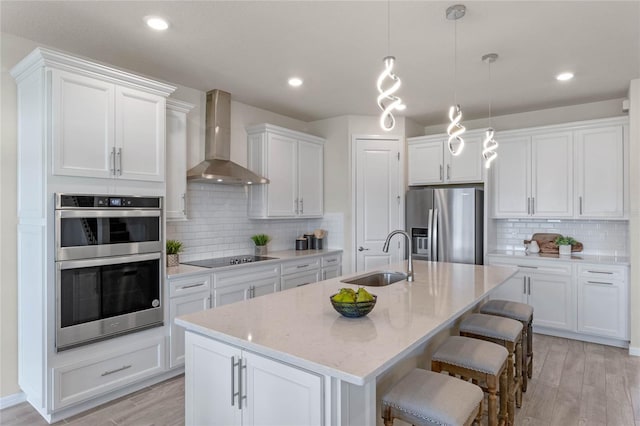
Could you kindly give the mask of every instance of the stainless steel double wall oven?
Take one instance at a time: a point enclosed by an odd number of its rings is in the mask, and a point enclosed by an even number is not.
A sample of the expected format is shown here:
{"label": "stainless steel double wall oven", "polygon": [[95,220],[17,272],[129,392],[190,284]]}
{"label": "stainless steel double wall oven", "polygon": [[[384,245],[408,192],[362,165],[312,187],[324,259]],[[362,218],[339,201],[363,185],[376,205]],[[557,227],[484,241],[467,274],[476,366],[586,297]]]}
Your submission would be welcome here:
{"label": "stainless steel double wall oven", "polygon": [[163,317],[162,282],[163,254],[162,221],[162,198],[156,197],[56,194],[55,224],[56,306],[56,347],[58,351],[125,333],[162,325]]}

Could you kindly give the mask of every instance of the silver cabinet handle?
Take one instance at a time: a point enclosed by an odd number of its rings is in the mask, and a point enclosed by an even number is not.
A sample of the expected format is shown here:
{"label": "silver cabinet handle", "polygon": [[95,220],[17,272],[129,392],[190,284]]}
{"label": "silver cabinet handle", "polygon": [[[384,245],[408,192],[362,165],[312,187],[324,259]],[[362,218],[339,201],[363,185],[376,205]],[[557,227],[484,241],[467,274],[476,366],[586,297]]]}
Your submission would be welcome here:
{"label": "silver cabinet handle", "polygon": [[539,267],[534,266],[520,265],[516,265],[520,268],[539,269],[537,268]]}
{"label": "silver cabinet handle", "polygon": [[[310,282],[309,283],[305,283],[299,284],[295,287],[299,287],[311,284]],[[326,272],[327,271],[323,272],[326,276]]]}
{"label": "silver cabinet handle", "polygon": [[120,175],[121,177],[122,173],[122,165],[121,167],[122,161],[122,148],[118,148],[116,156],[116,174]]}
{"label": "silver cabinet handle", "polygon": [[580,196],[579,199],[579,214],[582,215],[583,213],[583,207],[582,196]]}
{"label": "silver cabinet handle", "polygon": [[614,285],[613,283],[609,282],[592,281],[587,281],[588,283],[593,284],[601,284],[610,285]]}
{"label": "silver cabinet handle", "polygon": [[297,197],[294,202],[295,213],[298,214],[299,214],[299,201]]}
{"label": "silver cabinet handle", "polygon": [[309,267],[311,265],[307,264],[303,264],[305,265],[297,265],[297,267],[298,269],[303,268]]}
{"label": "silver cabinet handle", "polygon": [[443,180],[443,167],[442,163],[439,167],[440,173],[440,180]]}
{"label": "silver cabinet handle", "polygon": [[247,399],[246,393],[243,394],[243,391],[246,392],[243,382],[244,374],[243,370],[246,370],[246,360],[243,360],[243,358],[239,358],[238,371],[238,406],[240,410],[242,410],[243,404],[243,400]]}
{"label": "silver cabinet handle", "polygon": [[301,198],[300,201],[300,214],[304,214],[304,209],[303,198]]}
{"label": "silver cabinet handle", "polygon": [[612,275],[613,273],[614,272],[604,271],[596,271],[590,270],[587,272],[592,273],[601,274],[605,274]]}
{"label": "silver cabinet handle", "polygon": [[115,167],[116,169],[115,162],[115,148],[112,148],[110,155],[110,174],[115,175]]}
{"label": "silver cabinet handle", "polygon": [[529,215],[531,214],[530,210],[531,202],[530,203],[531,199],[529,196],[527,199],[527,214]]}
{"label": "silver cabinet handle", "polygon": [[126,365],[117,369],[106,371],[101,374],[102,377],[110,375],[124,370],[128,369],[132,367],[132,365]]}
{"label": "silver cabinet handle", "polygon": [[450,180],[450,164],[447,164],[447,180]]}
{"label": "silver cabinet handle", "polygon": [[531,295],[531,280],[529,276],[528,279],[528,295]]}
{"label": "silver cabinet handle", "polygon": [[358,248],[358,251],[362,252],[363,251],[367,251],[370,249],[366,248],[365,248],[361,246]]}
{"label": "silver cabinet handle", "polygon": [[324,260],[328,263],[332,263],[337,261],[337,259],[326,259]]}
{"label": "silver cabinet handle", "polygon": [[182,197],[182,212],[186,217],[186,193],[183,193],[181,199]]}
{"label": "silver cabinet handle", "polygon": [[182,290],[192,288],[199,287],[204,285],[204,283],[197,283],[199,284],[195,284],[183,286],[178,289],[178,290]]}
{"label": "silver cabinet handle", "polygon": [[523,294],[527,294],[527,277],[525,276],[523,276]]}
{"label": "silver cabinet handle", "polygon": [[531,214],[534,215],[535,215],[535,197],[532,197],[531,210]]}
{"label": "silver cabinet handle", "polygon": [[235,356],[230,357],[231,363],[231,406],[235,406],[235,397],[239,394],[235,392],[235,366],[239,364],[235,362]]}

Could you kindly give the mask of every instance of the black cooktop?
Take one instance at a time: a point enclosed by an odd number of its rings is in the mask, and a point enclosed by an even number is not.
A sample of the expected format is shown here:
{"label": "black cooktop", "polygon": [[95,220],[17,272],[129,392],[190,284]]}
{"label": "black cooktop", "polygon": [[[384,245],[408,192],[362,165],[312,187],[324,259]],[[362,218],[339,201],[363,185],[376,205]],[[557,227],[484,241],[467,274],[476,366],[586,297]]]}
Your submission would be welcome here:
{"label": "black cooktop", "polygon": [[272,257],[249,255],[240,255],[238,256],[234,256],[219,258],[212,258],[189,262],[182,262],[183,264],[201,267],[210,268],[215,268],[233,265],[250,263],[262,261],[266,260],[277,259]]}

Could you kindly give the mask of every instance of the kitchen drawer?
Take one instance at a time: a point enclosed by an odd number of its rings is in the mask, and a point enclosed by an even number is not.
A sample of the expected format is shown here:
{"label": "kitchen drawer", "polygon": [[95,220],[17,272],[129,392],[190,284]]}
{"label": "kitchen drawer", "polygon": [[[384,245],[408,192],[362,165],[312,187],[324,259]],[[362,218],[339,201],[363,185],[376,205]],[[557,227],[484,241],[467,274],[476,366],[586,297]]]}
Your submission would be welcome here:
{"label": "kitchen drawer", "polygon": [[626,273],[627,267],[623,266],[615,265],[591,264],[580,264],[578,267],[578,274],[579,276],[591,279],[609,281],[614,280],[618,281],[626,279]]}
{"label": "kitchen drawer", "polygon": [[211,286],[211,273],[208,273],[200,275],[193,275],[188,277],[178,278],[172,278],[168,280],[169,288],[169,298],[184,296],[206,290],[210,290]]}
{"label": "kitchen drawer", "polygon": [[282,264],[282,275],[284,275],[302,272],[309,271],[320,268],[321,258],[317,256],[313,257],[309,256],[311,257],[307,257],[293,261],[287,261]]}
{"label": "kitchen drawer", "polygon": [[258,280],[264,279],[272,277],[276,277],[280,275],[280,264],[269,264],[271,265],[255,266],[245,266],[243,265],[235,269],[222,271],[213,273],[213,287],[217,288],[252,282]]}
{"label": "kitchen drawer", "polygon": [[517,266],[523,273],[539,273],[563,275],[572,275],[572,264],[569,262],[565,262],[553,260],[541,260],[525,258],[522,256],[507,257],[499,256],[488,256],[488,262],[490,265],[503,266]]}
{"label": "kitchen drawer", "polygon": [[288,275],[281,278],[281,290],[285,290],[306,285],[320,281],[320,270],[311,271]]}
{"label": "kitchen drawer", "polygon": [[160,337],[129,346],[123,351],[53,369],[53,387],[54,391],[53,408],[58,409],[122,387],[126,385],[160,373],[164,370],[164,338]]}
{"label": "kitchen drawer", "polygon": [[341,263],[341,259],[342,255],[340,254],[335,254],[333,255],[329,255],[323,256],[321,261],[322,265],[323,269],[325,267],[338,265]]}

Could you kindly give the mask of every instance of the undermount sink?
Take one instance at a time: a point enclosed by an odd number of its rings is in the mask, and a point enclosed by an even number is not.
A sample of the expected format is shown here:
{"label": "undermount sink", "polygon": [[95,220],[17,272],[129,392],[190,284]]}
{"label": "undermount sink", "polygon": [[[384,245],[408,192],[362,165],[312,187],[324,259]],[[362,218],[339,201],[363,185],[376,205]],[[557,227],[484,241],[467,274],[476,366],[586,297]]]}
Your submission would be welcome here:
{"label": "undermount sink", "polygon": [[341,282],[363,286],[371,286],[375,287],[386,286],[399,281],[407,279],[407,274],[402,272],[384,271],[376,271],[358,276],[349,279],[343,280]]}

